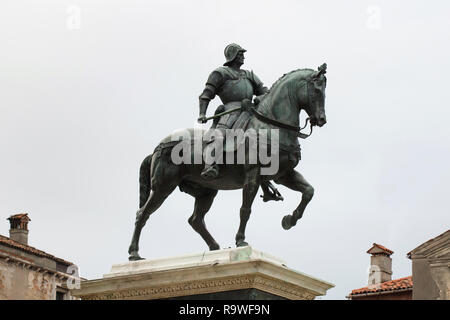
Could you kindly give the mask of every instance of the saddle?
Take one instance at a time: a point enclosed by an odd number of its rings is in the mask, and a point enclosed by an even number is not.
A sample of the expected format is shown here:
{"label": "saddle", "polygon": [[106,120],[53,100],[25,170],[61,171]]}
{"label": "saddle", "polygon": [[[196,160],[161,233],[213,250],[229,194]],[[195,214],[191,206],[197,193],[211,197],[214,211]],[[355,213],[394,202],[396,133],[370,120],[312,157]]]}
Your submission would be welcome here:
{"label": "saddle", "polygon": [[[250,100],[246,99],[240,103],[242,109],[223,116],[219,118],[214,119],[211,129],[222,129],[225,138],[226,137],[227,129],[236,132],[237,129],[244,133],[252,116],[250,108],[255,106]],[[245,141],[245,136],[241,134],[238,134],[235,141],[232,145],[228,145],[225,139],[224,146],[224,152],[235,152]],[[236,108],[236,103],[234,103],[225,106],[221,105],[216,109],[215,114],[221,113],[227,110],[227,109]]]}
{"label": "saddle", "polygon": [[214,114],[215,115],[219,114],[233,108],[235,108],[240,105],[242,109],[223,116],[219,118],[215,118],[211,127],[213,129],[217,128],[230,129],[240,129],[245,130],[251,115],[250,108],[257,106],[248,99],[244,99],[241,103],[231,103],[228,105],[222,105],[218,106]]}

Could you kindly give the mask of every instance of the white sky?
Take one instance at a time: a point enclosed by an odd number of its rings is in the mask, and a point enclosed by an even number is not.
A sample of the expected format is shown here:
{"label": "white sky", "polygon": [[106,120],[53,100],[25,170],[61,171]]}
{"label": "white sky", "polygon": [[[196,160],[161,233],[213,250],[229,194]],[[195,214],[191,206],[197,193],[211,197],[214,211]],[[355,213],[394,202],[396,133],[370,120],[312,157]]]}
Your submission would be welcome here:
{"label": "white sky", "polygon": [[[448,76],[450,70],[449,19],[450,3],[446,1],[184,1],[2,0],[0,9],[0,234],[8,235],[7,216],[24,211],[30,213],[30,245],[79,264],[83,277],[98,278],[108,272],[112,264],[126,261],[138,203],[138,171],[141,160],[154,149],[159,140],[174,129],[194,126],[198,113],[198,97],[209,73],[224,62],[223,48],[233,41],[247,49],[245,69],[252,69],[269,86],[282,74],[301,67],[315,68],[324,62],[328,63],[327,125],[315,131],[310,139],[302,142],[302,160],[297,168],[316,189],[315,196],[297,226],[287,232],[281,228],[281,218],[296,208],[301,195],[280,186],[285,202],[265,203],[257,198],[247,229],[247,240],[255,248],[286,260],[289,267],[336,284],[324,299],[343,299],[352,289],[366,286],[369,257],[365,252],[374,241],[393,249],[393,278],[411,275],[411,262],[406,257],[407,252],[449,228],[448,194],[450,151],[449,101]],[[176,190],[161,208],[149,219],[141,238],[141,256],[155,258],[202,252],[208,248],[186,221],[193,211],[193,198]],[[223,248],[234,246],[234,237],[238,227],[241,191],[219,192],[206,221],[208,228]],[[210,115],[219,103],[218,97],[208,109]],[[81,9],[79,26],[76,14]]]}

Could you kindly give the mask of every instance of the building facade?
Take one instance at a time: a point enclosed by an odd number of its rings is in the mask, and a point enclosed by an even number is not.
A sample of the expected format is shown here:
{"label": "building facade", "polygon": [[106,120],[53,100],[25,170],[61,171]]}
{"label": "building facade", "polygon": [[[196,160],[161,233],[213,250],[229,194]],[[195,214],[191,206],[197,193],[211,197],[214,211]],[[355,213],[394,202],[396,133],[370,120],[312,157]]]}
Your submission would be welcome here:
{"label": "building facade", "polygon": [[352,290],[347,299],[355,300],[450,300],[450,230],[447,231],[428,241],[422,244],[408,253],[407,257],[412,260],[412,275],[398,279],[391,280],[392,270],[392,261],[390,257],[394,252],[381,245],[374,243],[367,253],[371,254],[371,266],[369,275],[368,286]]}
{"label": "building facade", "polygon": [[440,235],[422,244],[407,254],[408,258],[412,259],[412,277],[414,282],[413,299],[418,300],[450,300],[450,229]]}
{"label": "building facade", "polygon": [[69,292],[67,285],[76,283],[77,279],[73,277],[77,272],[76,266],[72,263],[63,259],[57,257],[28,245],[28,224],[30,220],[27,213],[14,215],[8,218],[10,225],[10,237],[0,235],[0,299],[27,300],[69,300],[73,299]]}

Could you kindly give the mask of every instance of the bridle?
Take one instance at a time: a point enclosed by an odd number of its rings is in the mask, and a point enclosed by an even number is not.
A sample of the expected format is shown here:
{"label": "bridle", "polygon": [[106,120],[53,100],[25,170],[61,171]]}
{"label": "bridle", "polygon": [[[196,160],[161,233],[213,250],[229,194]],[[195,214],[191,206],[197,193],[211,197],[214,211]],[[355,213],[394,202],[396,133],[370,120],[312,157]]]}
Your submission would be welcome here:
{"label": "bridle", "polygon": [[[311,122],[309,117],[305,120],[305,124],[303,127],[293,126],[279,121],[268,117],[262,114],[252,105],[249,110],[257,119],[263,122],[268,123],[281,128],[296,132],[297,136],[302,139],[305,139],[312,135],[313,131],[313,126]],[[308,97],[308,102],[310,106],[312,102],[311,97],[309,91],[309,82],[307,79],[306,84],[306,90]],[[309,121],[310,125],[310,132],[311,133],[307,134],[300,132],[307,127]],[[291,101],[291,94],[289,94],[289,98]]]}
{"label": "bridle", "polygon": [[[208,120],[213,119],[238,110],[248,111],[252,114],[259,120],[266,123],[273,125],[280,128],[295,132],[297,136],[302,139],[305,139],[312,135],[313,131],[313,125],[309,117],[305,120],[305,124],[303,127],[293,126],[274,119],[268,117],[260,113],[250,101],[246,103],[239,107],[223,112],[207,118],[205,119]],[[308,97],[308,102],[309,106],[313,105],[309,88],[311,79],[318,77],[326,73],[327,66],[324,62],[318,69],[318,70],[310,79],[306,80],[306,93]],[[301,131],[307,127],[309,121],[310,126],[310,130],[309,134],[302,133]],[[292,104],[292,90],[293,89],[289,88],[289,99]]]}

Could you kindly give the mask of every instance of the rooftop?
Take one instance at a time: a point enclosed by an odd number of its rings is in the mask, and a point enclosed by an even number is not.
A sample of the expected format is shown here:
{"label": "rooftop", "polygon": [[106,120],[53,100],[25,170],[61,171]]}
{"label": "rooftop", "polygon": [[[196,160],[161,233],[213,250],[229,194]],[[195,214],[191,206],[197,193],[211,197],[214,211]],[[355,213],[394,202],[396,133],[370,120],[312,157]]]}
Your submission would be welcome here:
{"label": "rooftop", "polygon": [[8,218],[7,218],[8,220],[12,219],[16,219],[27,218],[29,220],[31,219],[29,218],[27,213],[21,213],[19,214],[12,215]]}
{"label": "rooftop", "polygon": [[429,240],[407,253],[407,258],[412,259],[412,254],[435,254],[443,251],[448,250],[450,235],[450,230],[448,230],[443,233]]}
{"label": "rooftop", "polygon": [[31,246],[20,243],[2,235],[0,235],[0,244],[32,254],[36,255],[37,256],[44,257],[65,265],[70,266],[68,265],[73,265],[73,263],[54,256],[43,251],[37,249]]}
{"label": "rooftop", "polygon": [[370,254],[375,254],[384,253],[388,255],[390,255],[394,253],[393,251],[379,244],[375,243],[373,243],[373,246],[366,252]]}
{"label": "rooftop", "polygon": [[368,286],[361,288],[352,290],[350,296],[362,294],[372,293],[393,292],[408,289],[412,289],[413,285],[412,276],[407,276],[409,277],[405,277],[381,283],[374,285]]}

